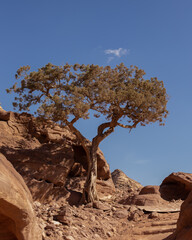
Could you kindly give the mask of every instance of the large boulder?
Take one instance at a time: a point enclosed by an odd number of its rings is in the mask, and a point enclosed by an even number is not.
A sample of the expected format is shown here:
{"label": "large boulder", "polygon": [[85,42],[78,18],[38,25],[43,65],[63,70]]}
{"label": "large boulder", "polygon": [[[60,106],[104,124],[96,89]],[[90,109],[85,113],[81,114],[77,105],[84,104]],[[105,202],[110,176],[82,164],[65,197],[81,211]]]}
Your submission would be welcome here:
{"label": "large boulder", "polygon": [[181,210],[179,218],[177,224],[177,228],[175,233],[167,238],[167,240],[192,240],[192,191],[191,191],[187,198],[183,203],[181,207]]}
{"label": "large boulder", "polygon": [[[20,114],[16,113],[11,113],[11,118],[6,121],[0,119],[0,152],[4,154],[9,161],[13,164],[16,169],[23,177],[32,194],[33,199],[41,202],[60,201],[65,201],[69,195],[69,192],[66,188],[66,182],[68,178],[85,176],[87,169],[87,161],[85,152],[83,148],[79,143],[74,134],[71,133],[68,128],[62,128],[57,125],[53,127],[36,124],[36,120],[32,115],[25,113]],[[107,185],[111,177],[110,170],[108,165],[101,150],[98,150],[97,154],[98,164],[98,180],[104,181]],[[89,147],[90,143],[87,139],[87,144]]]}
{"label": "large boulder", "polygon": [[0,239],[5,240],[31,240],[33,239],[38,240],[42,239],[41,234],[37,226],[36,219],[33,211],[32,204],[32,200],[31,195],[27,187],[22,178],[15,170],[9,161],[7,161],[5,157],[0,153]]}
{"label": "large boulder", "polygon": [[159,190],[159,186],[154,186],[150,185],[142,188],[140,192],[132,198],[129,198],[129,204],[137,205],[138,207],[139,208],[149,212],[177,212],[180,210],[181,202],[181,201],[170,202],[162,198]]}
{"label": "large boulder", "polygon": [[177,199],[185,200],[192,189],[192,175],[191,173],[177,172],[178,173],[173,173],[169,175],[169,176],[165,178],[160,186],[160,191],[162,198],[169,201],[174,200],[179,200]]}
{"label": "large boulder", "polygon": [[153,185],[149,185],[144,187],[143,187],[139,193],[139,195],[152,194],[158,194],[159,196],[159,186]]}

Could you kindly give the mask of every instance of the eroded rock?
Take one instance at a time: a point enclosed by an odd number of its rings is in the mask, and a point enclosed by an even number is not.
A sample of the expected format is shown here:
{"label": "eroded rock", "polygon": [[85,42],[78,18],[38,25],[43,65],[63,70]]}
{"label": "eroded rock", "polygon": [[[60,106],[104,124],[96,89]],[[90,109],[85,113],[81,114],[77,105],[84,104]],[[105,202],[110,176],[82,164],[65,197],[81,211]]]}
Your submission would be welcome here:
{"label": "eroded rock", "polygon": [[5,157],[1,153],[0,156],[0,215],[0,235],[1,239],[6,240],[28,240],[35,239],[39,240],[42,239],[40,230],[38,228],[35,215],[34,214],[32,206],[32,200],[31,195],[28,189],[21,176],[16,172],[11,163],[7,161]]}
{"label": "eroded rock", "polygon": [[168,239],[173,240],[192,240],[192,193],[191,191],[187,198],[183,203],[181,207],[181,210],[179,218],[177,224],[177,228],[175,233]]}
{"label": "eroded rock", "polygon": [[[68,178],[79,177],[85,177],[87,170],[87,161],[84,149],[82,147],[78,142],[74,134],[71,133],[68,128],[62,128],[56,125],[51,127],[48,125],[38,125],[35,118],[32,115],[25,113],[20,114],[16,113],[12,113],[12,117],[6,121],[0,119],[0,150],[13,165],[16,169],[23,177],[32,194],[34,199],[43,202],[59,201],[64,203],[71,193],[66,188],[66,182]],[[101,197],[108,197],[114,190],[114,186],[112,181],[110,181],[111,177],[109,166],[104,157],[102,152],[99,149],[97,153],[98,165],[98,192],[100,192]],[[81,192],[84,185],[83,181],[81,188]],[[104,189],[107,194],[103,194],[103,189]],[[91,144],[87,139],[87,145]]]}
{"label": "eroded rock", "polygon": [[141,189],[142,187],[142,185],[136,181],[130,178],[122,171],[118,169],[117,169],[113,171],[111,175],[112,175],[112,177],[115,187],[119,189],[124,188],[122,189],[129,191],[127,192],[132,191],[136,191]]}
{"label": "eroded rock", "polygon": [[172,199],[176,200],[180,199],[185,200],[192,189],[192,174],[190,173],[176,172],[178,173],[173,173],[169,175],[169,176],[165,178],[160,186],[160,191],[162,198],[169,201],[174,200]]}
{"label": "eroded rock", "polygon": [[143,187],[139,193],[139,195],[150,194],[158,194],[159,195],[160,194],[159,190],[159,186],[148,185],[148,186]]}

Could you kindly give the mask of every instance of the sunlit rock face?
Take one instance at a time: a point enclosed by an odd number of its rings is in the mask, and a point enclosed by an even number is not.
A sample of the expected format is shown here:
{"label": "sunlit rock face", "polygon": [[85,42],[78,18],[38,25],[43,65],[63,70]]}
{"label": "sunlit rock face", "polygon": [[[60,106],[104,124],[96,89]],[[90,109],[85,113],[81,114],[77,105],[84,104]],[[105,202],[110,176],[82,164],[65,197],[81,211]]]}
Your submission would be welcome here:
{"label": "sunlit rock face", "polygon": [[13,167],[11,163],[0,153],[0,239],[5,240],[28,240],[35,239],[39,240],[42,239],[41,234],[38,228],[35,216],[33,211],[32,204],[32,200],[31,195],[27,187],[22,178],[16,171]]}
{"label": "sunlit rock face", "polygon": [[[88,166],[85,152],[83,148],[68,128],[63,128],[56,126],[53,128],[42,125],[36,126],[35,119],[32,115],[25,113],[20,114],[11,112],[7,112],[3,110],[2,114],[9,114],[9,118],[1,118],[1,111],[0,114],[0,150],[13,165],[20,174],[21,174],[30,190],[34,200],[42,202],[60,201],[64,201],[69,197],[70,193],[66,188],[66,184],[69,178],[83,177],[82,186],[83,188],[86,177],[87,167]],[[102,197],[109,197],[107,196],[103,196],[103,188],[99,186],[104,185],[108,190],[108,192],[114,192],[114,186],[112,181],[110,181],[111,177],[109,166],[106,161],[103,154],[99,148],[97,154],[98,164],[97,168],[98,172],[98,192],[101,192]],[[87,145],[91,144],[87,139]],[[111,190],[109,189],[111,185]]]}

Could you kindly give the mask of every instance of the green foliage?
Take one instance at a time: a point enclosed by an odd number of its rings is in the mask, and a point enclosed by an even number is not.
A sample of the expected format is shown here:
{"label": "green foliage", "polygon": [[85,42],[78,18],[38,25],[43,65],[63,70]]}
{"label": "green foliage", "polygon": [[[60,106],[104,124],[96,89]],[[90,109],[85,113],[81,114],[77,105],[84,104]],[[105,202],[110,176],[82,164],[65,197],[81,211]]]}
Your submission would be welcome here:
{"label": "green foliage", "polygon": [[[148,80],[144,79],[145,72],[137,67],[133,67],[127,68],[123,63],[117,66],[113,69],[109,66],[104,67],[96,65],[82,65],[76,64],[72,65],[66,64],[63,66],[56,66],[50,63],[36,71],[30,72],[30,66],[21,67],[16,74],[16,80],[20,79],[19,86],[16,82],[7,92],[13,91],[18,94],[13,105],[20,110],[28,111],[32,105],[38,105],[37,115],[44,119],[50,119],[56,122],[60,122],[68,124],[70,119],[72,124],[81,118],[85,119],[89,118],[89,111],[92,110],[96,111],[95,117],[100,117],[102,114],[112,125],[107,127],[114,127],[118,125],[122,127],[126,127],[131,129],[139,124],[144,125],[157,121],[162,125],[163,119],[167,117],[168,112],[166,108],[168,98],[162,81],[158,81],[156,77]],[[120,120],[126,121],[126,125],[120,124]]]}

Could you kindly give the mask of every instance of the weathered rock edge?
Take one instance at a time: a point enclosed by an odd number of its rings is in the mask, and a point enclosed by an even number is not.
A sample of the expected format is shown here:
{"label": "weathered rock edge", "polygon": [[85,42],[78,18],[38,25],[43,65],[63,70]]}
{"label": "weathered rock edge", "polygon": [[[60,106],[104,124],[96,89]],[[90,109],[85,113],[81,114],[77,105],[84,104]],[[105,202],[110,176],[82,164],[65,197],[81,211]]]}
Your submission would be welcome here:
{"label": "weathered rock edge", "polygon": [[0,233],[1,239],[5,239],[7,240],[11,239],[24,240],[41,240],[42,238],[41,233],[37,225],[36,218],[32,206],[32,198],[30,193],[28,189],[21,176],[16,171],[13,167],[11,163],[0,153]]}

